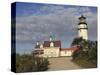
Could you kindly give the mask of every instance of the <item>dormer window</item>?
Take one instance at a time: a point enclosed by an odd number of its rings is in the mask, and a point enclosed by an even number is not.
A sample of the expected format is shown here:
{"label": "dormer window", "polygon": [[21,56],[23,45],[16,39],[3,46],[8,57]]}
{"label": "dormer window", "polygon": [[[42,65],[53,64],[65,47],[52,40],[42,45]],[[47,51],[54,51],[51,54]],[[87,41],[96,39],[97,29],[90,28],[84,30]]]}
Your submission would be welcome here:
{"label": "dormer window", "polygon": [[52,42],[50,42],[50,47],[54,47],[54,43]]}

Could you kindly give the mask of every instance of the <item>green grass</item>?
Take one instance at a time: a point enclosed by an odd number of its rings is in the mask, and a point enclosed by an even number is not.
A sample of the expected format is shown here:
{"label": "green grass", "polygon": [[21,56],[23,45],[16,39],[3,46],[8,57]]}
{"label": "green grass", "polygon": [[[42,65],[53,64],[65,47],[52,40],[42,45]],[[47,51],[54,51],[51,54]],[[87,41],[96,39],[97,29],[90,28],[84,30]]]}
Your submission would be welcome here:
{"label": "green grass", "polygon": [[73,62],[80,66],[84,68],[96,68],[97,66],[97,64],[95,63],[91,63],[93,62],[88,61],[85,59],[75,59],[77,60],[73,60]]}

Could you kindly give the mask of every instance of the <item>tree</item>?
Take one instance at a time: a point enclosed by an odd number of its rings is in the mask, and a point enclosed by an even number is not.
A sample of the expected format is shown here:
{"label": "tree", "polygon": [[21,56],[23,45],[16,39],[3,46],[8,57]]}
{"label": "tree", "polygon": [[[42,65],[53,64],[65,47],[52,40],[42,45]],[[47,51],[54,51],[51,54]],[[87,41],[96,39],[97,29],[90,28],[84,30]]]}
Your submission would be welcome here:
{"label": "tree", "polygon": [[89,58],[88,60],[94,63],[97,63],[97,41],[92,41],[91,40],[90,45],[88,52],[88,57],[89,55],[88,59]]}
{"label": "tree", "polygon": [[97,41],[83,40],[85,39],[79,38],[75,38],[72,43],[71,46],[78,45],[80,46],[79,49],[74,52],[73,53],[72,58],[73,56],[73,60],[86,60],[86,62],[89,62],[95,65],[96,67],[97,63]]}
{"label": "tree", "polygon": [[83,42],[86,41],[81,37],[77,37],[79,38],[74,38],[72,42],[71,46],[78,45],[79,45]]}
{"label": "tree", "polygon": [[74,52],[72,56],[74,61],[77,57],[77,59],[82,57],[86,55],[86,53],[84,52],[86,49],[87,45],[87,41],[81,37],[77,38],[74,38],[73,42],[72,42],[71,46],[79,46],[79,48],[75,51]]}

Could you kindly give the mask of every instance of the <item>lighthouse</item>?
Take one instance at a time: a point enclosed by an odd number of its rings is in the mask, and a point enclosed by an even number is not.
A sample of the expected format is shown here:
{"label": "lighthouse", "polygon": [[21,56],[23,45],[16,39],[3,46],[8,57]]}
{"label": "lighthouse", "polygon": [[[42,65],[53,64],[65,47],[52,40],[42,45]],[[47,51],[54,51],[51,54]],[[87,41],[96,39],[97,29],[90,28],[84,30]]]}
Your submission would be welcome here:
{"label": "lighthouse", "polygon": [[86,21],[86,16],[85,18],[82,14],[81,17],[79,17],[78,30],[78,36],[84,38],[82,39],[88,40],[88,27]]}

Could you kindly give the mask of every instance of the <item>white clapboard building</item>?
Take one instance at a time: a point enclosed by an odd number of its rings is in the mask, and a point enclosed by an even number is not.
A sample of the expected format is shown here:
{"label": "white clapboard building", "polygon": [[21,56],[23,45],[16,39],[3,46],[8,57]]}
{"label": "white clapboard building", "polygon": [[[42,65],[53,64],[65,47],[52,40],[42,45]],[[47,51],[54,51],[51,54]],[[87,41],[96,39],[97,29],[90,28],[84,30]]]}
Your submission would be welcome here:
{"label": "white clapboard building", "polygon": [[36,56],[43,57],[55,57],[68,56],[72,56],[72,53],[78,49],[78,47],[74,46],[76,47],[66,48],[61,48],[61,41],[59,40],[53,40],[51,36],[50,39],[48,41],[44,41],[41,45],[38,41],[33,52]]}

